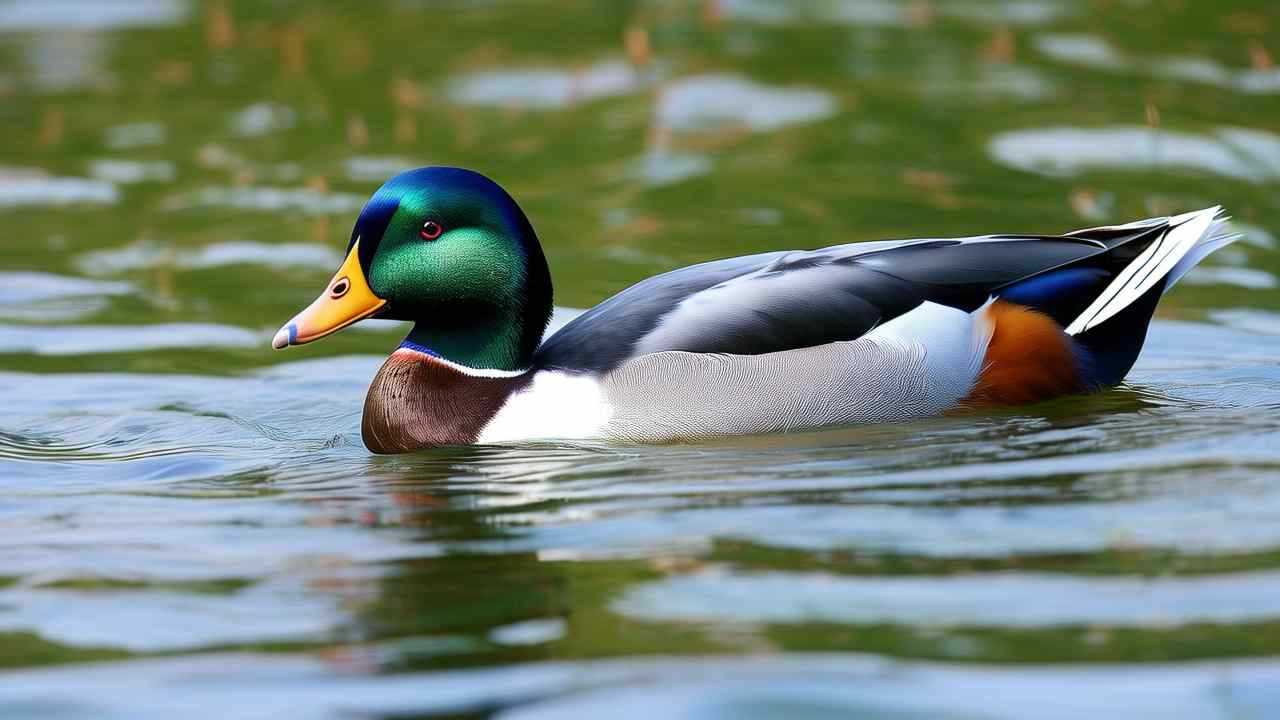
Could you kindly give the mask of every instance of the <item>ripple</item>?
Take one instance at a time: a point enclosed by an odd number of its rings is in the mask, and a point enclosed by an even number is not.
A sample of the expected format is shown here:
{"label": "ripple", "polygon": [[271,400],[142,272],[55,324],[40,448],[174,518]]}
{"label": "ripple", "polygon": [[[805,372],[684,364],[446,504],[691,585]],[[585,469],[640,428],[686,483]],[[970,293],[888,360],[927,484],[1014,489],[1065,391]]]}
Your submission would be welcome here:
{"label": "ripple", "polygon": [[89,174],[96,179],[108,182],[122,184],[131,184],[151,182],[172,182],[176,177],[176,171],[173,163],[166,161],[139,161],[119,159],[94,159],[89,163]]}
{"label": "ripple", "polygon": [[656,113],[657,120],[663,125],[677,131],[703,131],[742,126],[753,131],[771,131],[798,124],[813,122],[833,115],[838,107],[835,98],[825,91],[807,88],[778,87],[761,84],[737,75],[727,74],[708,74],[682,78],[671,83],[662,89]]}
{"label": "ripple", "polygon": [[232,326],[204,323],[170,323],[149,325],[91,325],[35,326],[0,325],[0,353],[29,353],[39,355],[62,356],[101,353],[135,352],[182,348],[235,348],[258,347],[263,341],[263,334]]}
{"label": "ripple", "polygon": [[730,19],[772,25],[802,23],[834,23],[873,26],[905,26],[922,24],[933,11],[944,16],[987,24],[1038,25],[1047,23],[1067,15],[1069,6],[1047,0],[956,0],[930,5],[926,8],[892,0],[801,0],[785,3],[772,2],[768,0],[722,0],[718,5],[724,16]]}
{"label": "ripple", "polygon": [[0,31],[26,31],[110,30],[126,28],[172,25],[182,22],[188,16],[189,6],[185,0],[7,0],[0,4]]}
{"label": "ripple", "polygon": [[[230,594],[185,593],[156,590],[96,590],[76,591],[24,588],[0,590],[0,631],[36,633],[44,639],[66,645],[86,647],[107,647],[146,652],[167,651],[266,641],[325,640],[346,615],[339,608],[340,598],[307,591],[305,587],[287,580],[259,583]],[[100,622],[103,617],[111,617],[110,623]]]}
{"label": "ripple", "polygon": [[22,168],[0,168],[0,209],[33,206],[64,206],[76,204],[99,205],[114,205],[120,200],[120,194],[115,184],[103,180],[72,177],[51,177],[41,170]]}
{"label": "ripple", "polygon": [[111,87],[115,82],[112,74],[107,71],[106,62],[110,46],[108,39],[97,32],[89,31],[63,31],[59,32],[38,32],[24,37],[20,40],[31,84],[45,92],[65,92],[85,88],[103,89]]}
{"label": "ripple", "polygon": [[648,79],[631,65],[621,60],[605,60],[581,69],[570,70],[544,67],[512,68],[472,72],[455,77],[450,83],[448,91],[451,101],[462,105],[506,107],[511,106],[538,109],[560,109],[582,102],[634,93],[649,83]]}
{"label": "ripple", "polygon": [[292,108],[278,103],[264,101],[253,104],[234,114],[230,122],[233,133],[242,137],[258,137],[293,128],[296,123],[296,113]]}
{"label": "ripple", "polygon": [[42,272],[0,272],[0,306],[88,296],[119,295],[129,294],[136,291],[131,284],[123,282],[108,282]]}
{"label": "ripple", "polygon": [[1280,93],[1280,68],[1258,69],[1232,69],[1210,59],[1191,57],[1174,57],[1161,60],[1153,64],[1153,72],[1158,75],[1171,78],[1207,84],[1248,94],[1271,94]]}
{"label": "ripple", "polygon": [[0,318],[25,322],[58,322],[85,318],[107,308],[109,297],[133,293],[136,289],[128,283],[97,281],[76,277],[34,272],[0,273]]}
{"label": "ripple", "polygon": [[1162,130],[1133,126],[1115,126],[1102,128],[1056,127],[1008,132],[996,136],[989,144],[988,150],[995,160],[1012,168],[1049,175],[1069,176],[1091,169],[1125,170],[1190,169],[1257,183],[1280,179],[1280,136],[1265,131],[1239,128],[1220,128],[1210,135]]}
{"label": "ripple", "polygon": [[1252,308],[1238,308],[1214,311],[1210,314],[1214,320],[1229,326],[1246,332],[1280,336],[1280,313],[1271,312]]}
{"label": "ripple", "polygon": [[395,156],[354,156],[346,160],[346,174],[349,179],[356,182],[382,182],[398,173],[424,165],[425,163],[413,161],[403,157]]}
{"label": "ripple", "polygon": [[1265,270],[1250,268],[1211,266],[1199,266],[1180,281],[1195,285],[1228,285],[1248,289],[1258,290],[1271,289],[1278,287],[1280,283],[1275,276]]}
{"label": "ripple", "polygon": [[207,717],[233,717],[252,706],[266,717],[340,718],[355,715],[384,716],[488,714],[506,720],[606,717],[622,720],[751,718],[768,711],[771,717],[972,720],[1063,720],[1085,717],[1158,717],[1167,720],[1225,720],[1262,716],[1280,700],[1280,664],[1267,660],[1152,664],[983,666],[960,663],[906,662],[868,655],[800,654],[743,658],[711,657],[545,662],[499,667],[369,676],[308,655],[242,653],[189,656],[11,672],[0,678],[0,706],[41,714],[144,720],[172,718],[175,695]]}
{"label": "ripple", "polygon": [[[1259,487],[1250,499],[1218,502],[1211,512],[1195,508],[1188,498],[1158,498],[1125,502],[1053,504],[1044,499],[1036,502],[1036,492],[1050,489],[1020,482],[1006,486],[976,486],[966,490],[949,485],[911,489],[899,477],[888,476],[879,485],[869,480],[862,491],[844,496],[840,504],[827,508],[798,501],[778,507],[733,504],[722,509],[674,507],[668,502],[614,501],[574,506],[546,515],[515,513],[506,518],[514,533],[501,544],[467,543],[473,551],[492,552],[515,548],[572,557],[641,556],[652,552],[705,550],[717,539],[747,540],[768,546],[820,552],[847,549],[938,558],[986,558],[1101,552],[1118,547],[1187,552],[1245,552],[1280,547],[1280,532],[1266,524],[1280,522],[1280,511],[1268,508],[1280,502],[1276,494]],[[832,478],[825,482],[791,481],[792,492],[820,489],[835,493],[841,486],[853,490],[851,480]],[[1229,519],[1235,524],[1223,531],[1204,529],[1213,518]],[[1123,482],[1123,473],[1098,473],[1100,481]],[[1148,517],[1145,525],[1134,528],[1127,518]],[[1194,471],[1173,476],[1188,482],[1199,474]],[[984,478],[983,466],[972,467],[972,478]],[[786,481],[765,485],[783,493]],[[1018,504],[1017,512],[995,503],[1002,502]],[[655,523],[651,514],[661,509],[663,521]],[[1278,475],[1274,472],[1258,474],[1273,482]],[[753,482],[752,493],[767,491]],[[603,487],[594,494],[611,497]],[[573,497],[583,491],[564,488]]]}
{"label": "ripple", "polygon": [[1039,52],[1055,60],[1091,68],[1118,69],[1126,66],[1126,62],[1110,43],[1098,36],[1081,34],[1048,34],[1035,37],[1034,43]]}
{"label": "ripple", "polygon": [[637,586],[612,605],[622,615],[648,621],[783,623],[819,622],[865,624],[891,623],[918,626],[1048,627],[1098,624],[1129,627],[1163,627],[1199,623],[1237,623],[1280,618],[1280,573],[1265,573],[1176,578],[1077,577],[1028,573],[984,573],[955,576],[903,577],[851,577],[817,573],[743,573],[708,571]]}
{"label": "ripple", "polygon": [[1230,68],[1213,59],[1190,56],[1174,56],[1151,59],[1122,54],[1103,38],[1094,35],[1072,34],[1047,34],[1035,37],[1034,44],[1041,53],[1055,60],[1077,66],[1114,72],[1139,71],[1158,77],[1211,85],[1241,93],[1258,95],[1280,93],[1280,67],[1252,68]]}
{"label": "ripple", "polygon": [[325,192],[308,188],[287,188],[268,186],[246,187],[209,187],[170,198],[163,207],[168,210],[182,210],[205,207],[218,207],[265,212],[296,211],[311,215],[344,214],[355,212],[362,208],[367,198],[361,195],[337,192]]}
{"label": "ripple", "polygon": [[656,187],[674,184],[696,177],[708,174],[713,166],[712,160],[705,155],[690,153],[682,153],[657,150],[645,154],[631,163],[628,169],[628,175],[643,182],[649,186]]}
{"label": "ripple", "polygon": [[493,642],[503,645],[513,645],[518,646],[543,644],[557,640],[564,636],[566,631],[566,624],[564,620],[559,618],[530,620],[494,628],[489,634],[489,639]]}
{"label": "ripple", "polygon": [[1041,73],[1032,68],[1001,64],[997,65],[985,65],[979,69],[976,79],[951,77],[931,81],[927,80],[922,84],[922,89],[931,96],[952,99],[971,99],[975,97],[1007,97],[1025,101],[1045,100],[1055,94],[1056,86]]}
{"label": "ripple", "polygon": [[109,148],[115,150],[161,145],[167,141],[167,130],[164,124],[156,122],[140,122],[119,125],[108,127],[104,132],[104,143]]}
{"label": "ripple", "polygon": [[209,269],[244,264],[281,269],[302,267],[332,270],[340,264],[342,256],[330,246],[302,243],[265,243],[250,241],[225,241],[190,250],[180,250],[153,243],[141,243],[113,249],[93,251],[82,255],[75,262],[82,271],[93,274],[106,274],[160,267],[173,267],[185,269]]}

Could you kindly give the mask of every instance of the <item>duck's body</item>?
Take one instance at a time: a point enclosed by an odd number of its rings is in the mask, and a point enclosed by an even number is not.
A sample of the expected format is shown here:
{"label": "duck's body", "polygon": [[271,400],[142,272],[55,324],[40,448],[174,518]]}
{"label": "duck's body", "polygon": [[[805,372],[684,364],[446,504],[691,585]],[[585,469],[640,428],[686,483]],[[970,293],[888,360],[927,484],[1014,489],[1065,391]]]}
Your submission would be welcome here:
{"label": "duck's body", "polygon": [[[591,309],[539,344],[550,310],[550,282],[532,230],[518,244],[525,265],[513,285],[524,296],[498,303],[500,313],[476,300],[437,299],[421,305],[414,332],[390,357],[371,385],[362,424],[365,443],[376,452],[399,452],[437,445],[560,439],[656,442],[751,433],[782,432],[933,416],[967,407],[1023,403],[1114,386],[1122,380],[1137,356],[1159,297],[1207,254],[1231,241],[1217,207],[1195,213],[1055,236],[1000,236],[859,243],[808,251],[767,253],[700,264],[649,278]],[[434,168],[418,171],[417,183],[443,178],[475,183],[500,204],[506,193],[469,171]],[[442,320],[441,309],[478,314],[476,323],[509,340],[499,352],[454,319]],[[352,236],[351,257],[384,253],[359,249],[357,241],[389,223],[369,213],[380,199],[375,195]],[[513,200],[493,215],[511,227],[528,227]],[[285,339],[296,337],[306,312],[280,332]],[[375,266],[370,304],[378,299],[379,270]],[[520,320],[506,325],[493,319],[506,313]],[[476,355],[504,362],[475,362]]]}

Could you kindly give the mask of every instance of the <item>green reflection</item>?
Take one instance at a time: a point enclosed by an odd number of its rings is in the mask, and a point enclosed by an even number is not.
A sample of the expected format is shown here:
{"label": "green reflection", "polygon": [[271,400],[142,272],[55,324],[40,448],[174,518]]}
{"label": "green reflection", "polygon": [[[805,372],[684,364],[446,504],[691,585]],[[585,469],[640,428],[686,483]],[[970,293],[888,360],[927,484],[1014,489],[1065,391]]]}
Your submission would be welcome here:
{"label": "green reflection", "polygon": [[[400,166],[432,163],[471,166],[501,181],[531,217],[549,257],[559,306],[588,307],[645,276],[713,257],[892,237],[1059,231],[1222,203],[1249,227],[1247,239],[1207,264],[1262,272],[1250,282],[1184,283],[1160,306],[1164,319],[1205,320],[1213,310],[1251,309],[1276,326],[1280,255],[1268,237],[1280,234],[1280,150],[1229,146],[1214,139],[1222,128],[1251,128],[1280,143],[1280,91],[1244,92],[1216,78],[1274,71],[1280,13],[1274,0],[1156,3],[1061,3],[1066,11],[1040,22],[964,17],[942,2],[900,2],[901,22],[845,22],[814,1],[800,17],[767,22],[733,14],[734,3],[669,0],[645,2],[261,2],[196,2],[183,23],[76,34],[58,29],[0,33],[0,268],[131,283],[133,289],[13,318],[0,291],[0,370],[153,374],[234,375],[297,359],[388,353],[405,329],[349,331],[283,355],[269,351],[270,334],[322,288],[364,198]],[[257,469],[170,486],[146,486],[178,509],[253,496],[263,504],[204,521],[233,549],[251,527],[299,528],[289,510],[304,506],[315,529],[339,526],[399,552],[349,562],[330,544],[272,573],[314,568],[300,594],[339,599],[339,619],[327,637],[203,648],[315,653],[340,669],[376,672],[634,655],[846,651],[998,663],[1134,661],[1277,655],[1280,644],[1276,622],[1148,628],[918,628],[900,625],[651,623],[624,618],[610,604],[630,588],[712,566],[742,571],[933,577],[974,572],[1050,572],[1084,576],[1218,575],[1279,570],[1265,483],[1276,480],[1274,396],[1217,409],[1150,386],[931,424],[667,449],[553,455],[508,456],[483,448],[385,460],[287,442],[308,420],[293,413],[270,418],[280,436],[193,433],[204,451]],[[1203,511],[1205,533],[1257,530],[1255,545],[1229,551],[1118,547],[1097,552],[945,558],[877,547],[771,544],[769,534],[796,529],[713,524],[670,543],[597,538],[600,554],[583,551],[597,522],[666,532],[681,510],[803,506],[865,508],[873,491],[885,507],[988,507],[1014,514],[1047,505],[1103,506],[1143,495]],[[1158,168],[1159,142],[1149,162],[1091,167],[1076,174],[1033,173],[1001,163],[989,146],[1005,133],[1060,128],[1148,127],[1197,139],[1192,147],[1248,171],[1233,176],[1202,160]],[[1178,467],[1090,468],[938,483],[930,474],[969,464],[1123,455],[1167,442],[1211,457]],[[31,437],[111,435],[142,455],[159,432],[129,412],[104,418],[7,387],[9,403],[30,408]],[[34,172],[92,181],[96,160],[168,164],[173,176],[114,183],[118,201],[48,199],[9,206],[6,186]],[[102,578],[76,570],[36,589],[239,594],[265,581],[236,574],[186,581],[148,567],[110,568]],[[0,631],[0,668],[123,659],[145,653],[58,643],[28,631]],[[0,509],[34,507],[12,533],[81,531],[59,519],[76,496],[39,495],[29,484]],[[1275,357],[1259,357],[1244,378],[1198,364],[1180,390],[1275,387]],[[739,77],[753,92],[742,106],[681,96],[682,81],[709,75]],[[1045,36],[1088,36],[1114,49],[1114,68],[1044,51]],[[176,323],[213,325],[208,340],[139,348],[137,327]],[[267,412],[245,399],[237,416],[169,402],[154,405],[186,424],[201,416],[250,425]],[[118,518],[160,548],[179,534],[159,511]],[[44,87],[40,68],[52,58],[86,71],[72,86]],[[798,89],[830,102],[798,122],[777,118],[809,96],[768,94]],[[1227,74],[1171,75],[1169,59],[1207,61]],[[483,75],[488,100],[462,103],[458,84]],[[0,594],[24,586],[36,571],[0,569]],[[84,458],[45,456],[51,485]],[[51,334],[36,351],[3,343],[34,329]],[[535,623],[527,645],[506,641],[500,629]],[[1253,493],[1261,498],[1256,516],[1221,503]],[[111,519],[121,492],[113,486],[94,510]],[[1153,372],[1180,379],[1180,356],[1164,357]],[[1204,475],[1201,495],[1162,483]],[[328,419],[359,409],[355,392]],[[568,552],[536,531],[558,529]]]}

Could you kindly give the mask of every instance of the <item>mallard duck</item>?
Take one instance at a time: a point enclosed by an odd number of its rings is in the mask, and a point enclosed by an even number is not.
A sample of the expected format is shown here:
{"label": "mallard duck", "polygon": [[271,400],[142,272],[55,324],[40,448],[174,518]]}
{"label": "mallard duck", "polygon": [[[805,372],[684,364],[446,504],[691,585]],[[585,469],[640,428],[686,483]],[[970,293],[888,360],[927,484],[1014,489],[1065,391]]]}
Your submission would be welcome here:
{"label": "mallard duck", "polygon": [[374,377],[363,408],[362,439],[373,453],[405,452],[432,446],[536,440],[605,440],[655,442],[908,420],[974,407],[1019,404],[1108,388],[1121,382],[1141,351],[1150,319],[1161,296],[1206,255],[1233,241],[1220,208],[1052,236],[1014,235],[862,242],[805,251],[772,252],[701,263],[648,278],[580,315],[543,341],[552,310],[552,279],[533,226],[512,197],[491,179],[467,169],[428,166],[395,176],[374,193],[357,218],[342,265],[317,300],[287,323],[272,339],[275,349],[314,341],[368,317],[413,321],[412,329]]}

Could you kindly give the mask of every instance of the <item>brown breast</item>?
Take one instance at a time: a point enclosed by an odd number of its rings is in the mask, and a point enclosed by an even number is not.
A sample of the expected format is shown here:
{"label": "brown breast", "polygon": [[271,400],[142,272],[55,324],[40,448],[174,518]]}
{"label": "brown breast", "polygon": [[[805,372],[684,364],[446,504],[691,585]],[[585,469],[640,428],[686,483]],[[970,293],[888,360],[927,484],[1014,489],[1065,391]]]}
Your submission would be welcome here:
{"label": "brown breast", "polygon": [[529,384],[532,372],[513,377],[479,377],[467,374],[430,356],[402,348],[392,354],[377,373],[367,394],[362,417],[362,437],[366,446],[375,453],[400,453],[428,447],[471,444],[512,393]]}
{"label": "brown breast", "polygon": [[965,401],[965,406],[1016,405],[1036,402],[1086,390],[1078,370],[1078,365],[1072,345],[1073,341],[1052,318],[1027,307],[997,300],[988,310],[994,329],[986,353],[982,370],[976,385]]}

